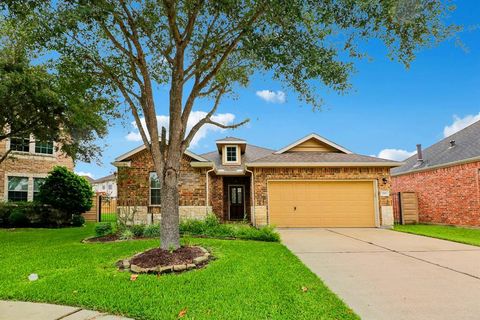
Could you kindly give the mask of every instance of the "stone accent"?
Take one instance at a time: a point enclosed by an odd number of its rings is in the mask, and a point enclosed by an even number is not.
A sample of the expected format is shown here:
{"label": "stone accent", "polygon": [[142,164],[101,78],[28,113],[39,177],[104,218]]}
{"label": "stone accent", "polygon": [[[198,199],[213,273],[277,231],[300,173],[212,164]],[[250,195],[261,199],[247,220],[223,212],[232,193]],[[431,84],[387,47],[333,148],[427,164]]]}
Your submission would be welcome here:
{"label": "stone accent", "polygon": [[407,174],[392,177],[392,183],[393,192],[415,192],[418,198],[419,218],[419,223],[426,223],[443,224],[465,226],[480,226],[480,220],[479,183],[480,161],[447,167]]}
{"label": "stone accent", "polygon": [[[127,212],[131,212],[136,209],[134,224],[145,224],[160,223],[161,219],[161,208],[159,207],[150,208],[146,206],[137,206],[136,208],[132,206],[118,206],[117,208],[119,215],[128,214]],[[212,212],[212,207],[198,206],[180,206],[179,211],[180,219],[205,219],[208,213]],[[152,219],[152,214],[148,212],[153,212],[153,222]]]}
{"label": "stone accent", "polygon": [[[254,168],[255,180],[254,178],[255,206],[255,225],[263,225],[268,223],[268,217],[267,198],[268,192],[267,188],[268,180],[364,180],[378,180],[378,195],[379,207],[392,205],[392,200],[391,195],[387,196],[381,196],[381,191],[391,191],[390,168],[385,167],[340,167],[336,168],[318,167],[316,168]],[[380,211],[380,225],[382,225],[382,214]],[[387,181],[386,183],[382,182],[384,177]]]}
{"label": "stone accent", "polygon": [[198,246],[198,247],[204,254],[193,259],[193,263],[185,264],[164,266],[160,266],[145,268],[139,266],[131,263],[132,259],[139,255],[143,253],[138,253],[129,259],[125,259],[117,261],[116,266],[120,269],[118,270],[129,271],[135,273],[152,273],[159,274],[173,272],[181,272],[192,269],[196,268],[200,268],[204,266],[207,261],[211,258],[211,256],[208,250],[202,247]]}
{"label": "stone accent", "polygon": [[393,228],[394,223],[394,219],[393,206],[382,206],[381,209],[381,215],[382,227],[389,228]]}
{"label": "stone accent", "polygon": [[[53,155],[29,153],[25,152],[11,152],[7,159],[0,164],[0,200],[7,200],[8,194],[8,177],[11,176],[29,177],[28,194],[28,199],[33,200],[33,177],[43,178],[46,177],[51,170],[56,166],[64,166],[73,171],[73,160],[62,153],[55,150]],[[4,154],[9,146],[9,142],[7,139],[0,141],[0,154]],[[30,148],[34,147],[32,143]]]}

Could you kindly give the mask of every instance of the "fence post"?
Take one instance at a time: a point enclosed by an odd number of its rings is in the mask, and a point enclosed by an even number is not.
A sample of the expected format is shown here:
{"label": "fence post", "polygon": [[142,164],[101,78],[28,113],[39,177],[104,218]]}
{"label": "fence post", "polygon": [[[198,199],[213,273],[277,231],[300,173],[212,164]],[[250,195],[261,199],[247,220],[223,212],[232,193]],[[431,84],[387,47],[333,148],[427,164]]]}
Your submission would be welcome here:
{"label": "fence post", "polygon": [[101,220],[102,206],[102,196],[100,195],[98,195],[97,200],[98,219],[98,222],[101,222],[102,218]]}

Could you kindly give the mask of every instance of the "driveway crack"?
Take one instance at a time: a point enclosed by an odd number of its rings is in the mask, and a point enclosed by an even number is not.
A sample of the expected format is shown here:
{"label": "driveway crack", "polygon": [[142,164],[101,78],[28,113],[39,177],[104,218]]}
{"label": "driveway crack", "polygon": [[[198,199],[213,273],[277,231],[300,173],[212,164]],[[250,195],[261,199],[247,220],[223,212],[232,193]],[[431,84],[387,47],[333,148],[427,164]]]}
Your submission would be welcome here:
{"label": "driveway crack", "polygon": [[[472,274],[451,268],[437,263],[433,262],[417,257],[407,254],[408,251],[403,251],[405,252],[395,250],[384,246],[379,245],[370,241],[363,240],[355,237],[353,236],[347,235],[337,231],[335,231],[331,229],[325,229],[330,232],[349,238],[381,248],[391,252],[411,258],[432,265],[448,270],[461,274],[468,276],[477,280],[480,280],[480,277]],[[423,251],[426,252],[433,252],[431,251]],[[472,250],[470,251],[474,251],[476,250]],[[412,251],[410,252],[414,252],[416,251]]]}

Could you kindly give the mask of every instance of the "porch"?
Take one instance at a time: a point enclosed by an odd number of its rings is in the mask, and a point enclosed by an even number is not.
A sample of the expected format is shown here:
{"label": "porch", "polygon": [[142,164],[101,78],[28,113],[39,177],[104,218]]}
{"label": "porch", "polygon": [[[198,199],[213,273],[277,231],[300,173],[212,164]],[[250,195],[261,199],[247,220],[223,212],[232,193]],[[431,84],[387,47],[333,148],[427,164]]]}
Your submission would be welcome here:
{"label": "porch", "polygon": [[213,174],[210,176],[209,201],[213,212],[223,221],[251,221],[251,178],[250,174],[242,176],[220,176]]}

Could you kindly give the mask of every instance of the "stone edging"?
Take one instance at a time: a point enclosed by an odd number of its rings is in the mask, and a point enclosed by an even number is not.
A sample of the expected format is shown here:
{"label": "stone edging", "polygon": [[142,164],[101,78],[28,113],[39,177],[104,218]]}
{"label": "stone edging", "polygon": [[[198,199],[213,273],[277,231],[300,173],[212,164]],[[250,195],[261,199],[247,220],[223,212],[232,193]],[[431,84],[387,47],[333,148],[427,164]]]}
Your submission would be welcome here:
{"label": "stone edging", "polygon": [[158,274],[174,272],[182,272],[184,271],[202,267],[207,263],[211,256],[208,250],[200,246],[195,246],[203,252],[203,255],[193,259],[193,263],[188,264],[184,264],[164,266],[159,266],[155,267],[145,268],[135,265],[130,262],[134,258],[144,253],[142,252],[138,253],[131,257],[131,258],[120,260],[116,263],[117,267],[121,270],[139,274],[140,273],[153,273]]}

